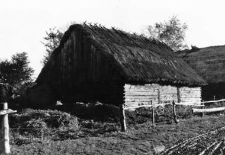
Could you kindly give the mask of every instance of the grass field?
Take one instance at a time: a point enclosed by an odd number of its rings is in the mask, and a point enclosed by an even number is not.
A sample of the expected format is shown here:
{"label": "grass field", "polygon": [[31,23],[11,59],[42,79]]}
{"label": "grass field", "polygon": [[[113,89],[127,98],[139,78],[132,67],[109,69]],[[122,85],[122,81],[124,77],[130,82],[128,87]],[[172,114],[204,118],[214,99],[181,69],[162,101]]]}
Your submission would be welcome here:
{"label": "grass field", "polygon": [[[59,125],[58,124],[57,133],[55,129],[50,131],[51,134],[42,141],[36,141],[20,143],[12,142],[11,149],[12,154],[28,155],[35,154],[48,155],[77,154],[91,154],[89,155],[98,154],[135,154],[155,154],[175,144],[184,140],[207,132],[225,126],[225,115],[216,115],[201,117],[194,117],[186,119],[180,119],[179,124],[172,123],[158,122],[154,128],[152,125],[150,119],[144,119],[136,118],[139,120],[134,123],[130,120],[128,120],[128,128],[126,132],[120,132],[120,126],[117,119],[107,119],[103,121],[102,120],[86,118],[78,118],[79,127],[73,130],[66,119],[68,114],[64,114],[64,123]],[[62,121],[62,118],[57,117],[54,115],[55,120]],[[47,115],[44,120],[47,120]]]}

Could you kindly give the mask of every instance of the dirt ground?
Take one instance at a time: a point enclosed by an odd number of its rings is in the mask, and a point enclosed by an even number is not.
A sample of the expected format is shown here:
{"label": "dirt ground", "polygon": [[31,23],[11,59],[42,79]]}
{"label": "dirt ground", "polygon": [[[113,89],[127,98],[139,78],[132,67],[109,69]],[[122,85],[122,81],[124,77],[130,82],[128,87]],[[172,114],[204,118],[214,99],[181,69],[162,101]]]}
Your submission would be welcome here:
{"label": "dirt ground", "polygon": [[[157,154],[164,153],[161,151],[168,151],[163,154],[183,154],[183,152],[186,154],[193,154],[197,153],[198,154],[205,150],[206,155],[211,150],[213,150],[216,146],[220,151],[224,144],[223,136],[225,135],[224,129],[216,130],[225,126],[225,118],[224,114],[219,116],[205,116],[204,118],[198,117],[192,117],[194,118],[180,120],[179,124],[157,124],[156,127],[152,127],[152,125],[150,121],[140,124],[134,124],[128,125],[128,128],[126,132],[115,131],[111,132],[107,132],[100,134],[87,134],[94,131],[87,130],[85,135],[76,139],[70,139],[58,141],[46,140],[39,142],[32,143],[20,145],[12,145],[11,148],[12,154],[28,155],[32,154],[37,155],[54,155],[85,154],[96,155],[100,154],[104,155],[123,154],[123,155],[130,154],[136,154],[141,155],[148,154]],[[199,138],[192,138],[197,136]],[[206,149],[209,146],[209,150]],[[192,152],[188,151],[192,149]],[[172,148],[170,147],[175,146]]]}

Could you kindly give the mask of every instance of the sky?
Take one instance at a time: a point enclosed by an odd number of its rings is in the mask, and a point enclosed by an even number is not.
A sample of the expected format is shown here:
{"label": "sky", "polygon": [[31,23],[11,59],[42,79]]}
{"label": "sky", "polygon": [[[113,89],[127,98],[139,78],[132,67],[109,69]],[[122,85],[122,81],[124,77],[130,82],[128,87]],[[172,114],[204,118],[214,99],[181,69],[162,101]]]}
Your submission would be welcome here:
{"label": "sky", "polygon": [[194,45],[198,47],[204,47],[220,45],[225,45],[225,22],[224,18],[225,12],[224,8],[225,4],[225,0],[6,0],[0,0],[0,43],[1,47],[0,56],[0,60],[10,59],[12,55],[21,52],[27,52],[31,67],[35,70],[34,77],[37,77],[43,66],[41,62],[45,53],[45,46],[41,43],[46,35],[46,31],[54,27],[64,30],[72,23],[81,23],[87,21],[87,23],[97,23],[106,26],[107,28],[114,27],[133,33],[134,32],[139,34],[143,33],[147,36],[147,28],[149,25],[153,25],[157,22],[161,22],[169,20],[172,16],[176,16],[182,23],[186,23],[188,27],[185,41],[189,46]]}

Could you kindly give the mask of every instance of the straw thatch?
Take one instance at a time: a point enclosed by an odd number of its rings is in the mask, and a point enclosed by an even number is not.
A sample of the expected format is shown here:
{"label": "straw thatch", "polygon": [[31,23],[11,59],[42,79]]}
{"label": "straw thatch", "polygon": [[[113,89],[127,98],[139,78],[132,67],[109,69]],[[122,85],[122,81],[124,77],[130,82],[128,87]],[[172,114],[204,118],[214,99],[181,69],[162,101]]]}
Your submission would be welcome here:
{"label": "straw thatch", "polygon": [[[191,85],[193,86],[205,84],[205,81],[191,68],[181,59],[166,45],[158,41],[133,34],[127,33],[123,31],[112,28],[113,29],[108,29],[104,27],[95,25],[88,25],[84,24],[82,25],[76,24],[71,26],[62,39],[60,45],[54,52],[51,58],[54,59],[60,51],[60,49],[64,47],[64,43],[67,41],[70,36],[76,34],[72,32],[81,31],[85,34],[85,39],[89,40],[98,50],[101,54],[106,55],[108,59],[112,59],[117,69],[118,74],[122,75],[123,79],[125,83],[165,83],[173,85]],[[50,60],[44,68],[37,79],[37,83],[42,81],[47,78],[45,78],[46,74],[50,75],[51,70],[54,66],[51,59]]]}
{"label": "straw thatch", "polygon": [[225,82],[225,46],[211,46],[213,47],[199,48],[195,48],[191,50],[187,50],[179,52],[177,52],[178,56],[179,56],[185,60],[207,83],[216,83]]}
{"label": "straw thatch", "polygon": [[214,46],[210,47],[202,48],[197,48],[195,47],[190,50],[181,51],[176,53],[187,62],[208,84],[207,86],[203,86],[202,89],[202,99],[205,100],[220,99],[225,98],[225,50],[225,46]]}

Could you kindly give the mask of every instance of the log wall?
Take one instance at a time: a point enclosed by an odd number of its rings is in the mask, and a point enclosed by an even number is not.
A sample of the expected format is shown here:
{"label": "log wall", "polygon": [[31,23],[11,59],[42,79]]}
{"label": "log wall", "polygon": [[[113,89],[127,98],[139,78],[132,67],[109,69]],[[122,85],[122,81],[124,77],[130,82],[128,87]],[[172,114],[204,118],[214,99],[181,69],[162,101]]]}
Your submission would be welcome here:
{"label": "log wall", "polygon": [[153,84],[149,85],[148,84],[144,85],[135,85],[125,84],[124,89],[125,104],[125,108],[133,106],[136,107],[136,106],[147,105],[157,104],[159,102],[158,95],[158,86],[157,84]]}
{"label": "log wall", "polygon": [[201,88],[199,87],[190,88],[188,87],[180,87],[168,86],[164,86],[157,84],[134,85],[129,84],[125,84],[124,87],[124,94],[125,108],[130,107],[134,107],[146,105],[161,104],[172,103],[173,101],[176,102],[195,102],[195,104],[200,104],[201,100]]}
{"label": "log wall", "polygon": [[180,90],[180,98],[181,102],[193,102],[197,104],[200,104],[201,102],[201,88],[199,87],[192,88],[186,87],[181,87]]}

